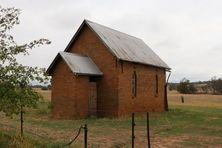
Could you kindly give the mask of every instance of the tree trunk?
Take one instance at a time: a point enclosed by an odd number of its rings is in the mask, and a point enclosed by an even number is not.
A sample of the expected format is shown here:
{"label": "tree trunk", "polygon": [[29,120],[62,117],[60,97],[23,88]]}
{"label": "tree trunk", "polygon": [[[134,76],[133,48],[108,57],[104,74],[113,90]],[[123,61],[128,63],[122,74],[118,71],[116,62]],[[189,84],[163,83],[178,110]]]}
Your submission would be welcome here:
{"label": "tree trunk", "polygon": [[23,136],[23,121],[24,123],[23,116],[23,106],[21,104],[20,117],[20,124],[21,128],[20,126],[21,134],[20,132],[22,138]]}

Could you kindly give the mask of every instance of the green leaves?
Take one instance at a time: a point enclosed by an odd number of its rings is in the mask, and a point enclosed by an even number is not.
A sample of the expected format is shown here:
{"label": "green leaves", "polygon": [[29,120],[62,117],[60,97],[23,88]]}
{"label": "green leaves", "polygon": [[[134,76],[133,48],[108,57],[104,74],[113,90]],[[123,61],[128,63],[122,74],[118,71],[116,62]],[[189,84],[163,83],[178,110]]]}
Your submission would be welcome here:
{"label": "green leaves", "polygon": [[197,90],[192,82],[191,84],[190,81],[188,79],[184,78],[183,78],[177,86],[177,89],[180,93],[185,94],[194,94],[198,91]]}
{"label": "green leaves", "polygon": [[12,28],[14,25],[19,24],[19,20],[18,15],[20,14],[20,10],[19,9],[11,8],[2,8],[0,5],[0,33],[4,33]]}
{"label": "green leaves", "polygon": [[19,18],[20,10],[13,8],[2,8],[0,5],[0,110],[7,114],[6,115],[10,116],[14,114],[18,114],[21,110],[21,106],[26,107],[36,107],[37,103],[41,96],[37,93],[29,86],[31,82],[36,81],[40,83],[44,83],[48,82],[48,78],[45,73],[45,69],[40,68],[36,67],[25,66],[17,62],[16,56],[20,54],[28,55],[29,51],[34,48],[43,45],[52,43],[47,39],[43,39],[35,40],[29,43],[25,44],[19,44],[15,42],[13,36],[9,34],[9,30],[11,30],[15,25],[19,24]]}

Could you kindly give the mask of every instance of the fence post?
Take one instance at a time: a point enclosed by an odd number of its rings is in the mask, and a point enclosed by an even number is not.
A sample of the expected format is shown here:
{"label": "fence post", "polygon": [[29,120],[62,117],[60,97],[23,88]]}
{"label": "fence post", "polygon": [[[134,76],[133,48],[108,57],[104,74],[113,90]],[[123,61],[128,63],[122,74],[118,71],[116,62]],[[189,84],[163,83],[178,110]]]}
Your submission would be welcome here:
{"label": "fence post", "polygon": [[134,117],[134,113],[132,113],[132,148],[134,148],[134,143],[135,137],[134,132],[135,122]]}
{"label": "fence post", "polygon": [[184,96],[181,96],[181,102],[184,103]]}
{"label": "fence post", "polygon": [[150,141],[149,127],[149,112],[147,112],[147,136],[148,148],[151,148]]}
{"label": "fence post", "polygon": [[88,130],[87,125],[86,123],[83,128],[84,130],[84,148],[87,148],[87,134]]}

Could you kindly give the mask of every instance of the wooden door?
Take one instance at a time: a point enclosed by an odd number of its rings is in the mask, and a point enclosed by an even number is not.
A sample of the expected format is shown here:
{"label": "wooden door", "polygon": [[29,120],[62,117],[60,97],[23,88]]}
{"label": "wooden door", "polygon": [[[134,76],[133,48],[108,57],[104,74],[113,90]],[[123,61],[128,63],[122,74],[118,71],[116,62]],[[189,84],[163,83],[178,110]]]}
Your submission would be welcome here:
{"label": "wooden door", "polygon": [[97,112],[97,87],[96,82],[90,82],[90,86],[89,101],[89,116],[93,115],[96,116]]}

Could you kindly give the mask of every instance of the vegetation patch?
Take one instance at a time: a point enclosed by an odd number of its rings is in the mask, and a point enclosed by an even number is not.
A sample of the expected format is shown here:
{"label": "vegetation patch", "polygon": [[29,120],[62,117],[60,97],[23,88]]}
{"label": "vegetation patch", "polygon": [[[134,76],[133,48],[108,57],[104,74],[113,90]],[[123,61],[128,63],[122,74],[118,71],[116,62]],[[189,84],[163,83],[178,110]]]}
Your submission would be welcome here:
{"label": "vegetation patch", "polygon": [[[160,113],[150,113],[150,126],[151,144],[154,148],[155,146],[172,147],[206,147],[210,146],[215,147],[222,147],[222,107],[216,107],[210,106],[214,99],[207,97],[209,102],[209,106],[202,106],[201,103],[203,103],[202,99],[198,99],[198,95],[190,95],[186,97],[195,98],[185,100],[187,104],[177,103],[169,94],[169,111]],[[87,119],[79,120],[56,120],[51,118],[50,114],[50,101],[45,100],[38,103],[38,107],[35,109],[27,109],[25,115],[24,133],[26,145],[29,147],[60,147],[72,140],[77,133],[79,127],[84,124],[88,124],[88,142],[90,147],[100,148],[105,147],[109,147],[113,148],[118,147],[131,147],[131,115],[120,118],[101,118],[91,117]],[[19,133],[19,115],[14,115],[13,118],[6,117],[0,112],[1,121],[0,119],[0,129],[1,133],[0,142],[1,143],[0,147],[11,145],[14,143],[24,146],[19,140],[20,139],[11,137],[18,137],[13,133]],[[146,147],[147,142],[146,137],[146,114],[136,113],[135,118],[136,125],[135,128],[135,134],[136,138],[135,143],[137,147]],[[83,148],[83,133],[81,133],[75,142],[70,146],[72,147]],[[222,99],[222,97],[218,95],[221,99],[217,98],[217,102],[222,103]],[[180,94],[173,94],[179,97]],[[197,101],[194,104],[193,101]],[[213,95],[209,97],[214,97]]]}

